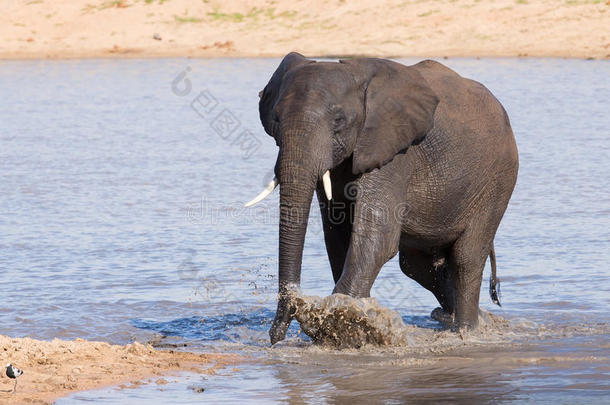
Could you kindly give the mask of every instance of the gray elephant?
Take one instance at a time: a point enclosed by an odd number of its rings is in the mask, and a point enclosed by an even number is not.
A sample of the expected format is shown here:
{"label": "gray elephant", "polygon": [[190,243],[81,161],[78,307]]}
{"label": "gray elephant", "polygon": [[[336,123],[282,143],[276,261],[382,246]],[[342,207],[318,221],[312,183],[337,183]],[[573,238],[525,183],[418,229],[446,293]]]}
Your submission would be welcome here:
{"label": "gray elephant", "polygon": [[303,247],[312,195],[316,191],[321,211],[326,247],[335,283],[334,292],[366,298],[381,267],[398,253],[402,271],[434,294],[441,306],[432,313],[436,318],[450,321],[454,329],[476,327],[483,269],[488,256],[492,261],[491,295],[496,304],[494,237],[515,185],[518,171],[518,152],[507,114],[496,98],[480,83],[464,78],[442,64],[428,60],[409,66],[382,59],[362,58],[329,62],[315,62],[293,52],[285,57],[260,95],[259,110],[264,130],[274,138],[279,148],[274,179],[264,191],[247,205],[255,204],[280,185],[279,256],[279,294],[277,311],[270,333],[272,344],[284,339],[295,310],[289,296],[300,284]]}

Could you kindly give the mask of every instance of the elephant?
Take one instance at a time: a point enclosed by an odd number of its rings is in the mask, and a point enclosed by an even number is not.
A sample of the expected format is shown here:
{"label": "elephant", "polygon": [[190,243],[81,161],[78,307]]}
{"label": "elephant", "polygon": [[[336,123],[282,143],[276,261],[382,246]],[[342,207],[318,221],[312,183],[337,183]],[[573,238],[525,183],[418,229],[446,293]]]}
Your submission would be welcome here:
{"label": "elephant", "polygon": [[314,190],[321,210],[325,244],[335,285],[332,292],[357,297],[369,297],[371,288],[382,266],[398,253],[401,271],[433,294],[441,305],[432,312],[434,318],[447,321],[453,331],[478,327],[479,298],[484,266],[489,256],[492,266],[490,292],[493,302],[500,304],[496,291],[494,238],[516,183],[519,163],[516,143],[506,111],[492,93],[480,83],[463,77],[441,63],[428,59],[410,66],[379,58],[357,58],[335,61],[313,61],[294,51],[285,56],[259,95],[259,114],[265,132],[273,138],[279,148],[272,182],[248,206],[262,200],[279,185],[280,195],[278,281],[279,287],[277,311],[269,333],[272,345],[284,339],[295,310],[290,298],[292,293],[299,290],[304,242]]}

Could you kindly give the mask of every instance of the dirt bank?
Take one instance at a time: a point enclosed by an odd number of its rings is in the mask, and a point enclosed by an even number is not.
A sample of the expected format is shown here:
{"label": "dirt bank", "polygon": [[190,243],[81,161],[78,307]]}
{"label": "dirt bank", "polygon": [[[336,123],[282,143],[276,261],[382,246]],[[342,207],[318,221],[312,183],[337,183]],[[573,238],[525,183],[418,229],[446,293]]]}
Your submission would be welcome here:
{"label": "dirt bank", "polygon": [[334,55],[417,56],[547,56],[589,58],[610,58],[610,0],[414,0],[409,1],[395,0],[374,1],[360,0],[310,1],[238,0],[227,2],[216,0],[191,1],[184,0],[0,0],[0,58],[141,57],[281,56],[294,49],[310,56]]}
{"label": "dirt bank", "polygon": [[[160,376],[176,371],[192,371],[204,373],[214,373],[216,369],[237,360],[235,356],[216,355],[156,350],[152,346],[135,343],[124,346],[78,339],[74,341],[54,340],[49,342],[25,338],[12,338],[0,335],[1,370],[0,385],[0,404],[49,403],[72,392],[119,384],[138,385],[143,382],[166,383]],[[16,395],[12,393],[14,382],[6,376],[4,366],[9,362],[23,370],[24,374],[19,378]]]}

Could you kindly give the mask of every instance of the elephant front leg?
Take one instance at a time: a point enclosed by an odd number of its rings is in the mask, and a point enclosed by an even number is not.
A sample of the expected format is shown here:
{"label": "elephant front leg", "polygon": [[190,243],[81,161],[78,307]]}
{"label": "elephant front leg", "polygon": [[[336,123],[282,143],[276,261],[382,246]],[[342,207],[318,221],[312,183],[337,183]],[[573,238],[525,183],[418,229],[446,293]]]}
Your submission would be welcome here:
{"label": "elephant front leg", "polygon": [[334,289],[333,293],[340,293],[356,297],[369,297],[372,286],[382,266],[397,253],[400,234],[400,225],[386,201],[372,199],[367,199],[365,194],[364,198],[359,198],[356,207],[350,242],[342,274]]}
{"label": "elephant front leg", "polygon": [[[341,276],[346,259],[349,246],[352,226],[352,202],[340,195],[338,189],[336,194],[333,188],[333,200],[334,201],[327,201],[323,188],[320,184],[317,190],[317,194],[321,212],[325,243],[332,272],[335,285]],[[334,197],[337,194],[338,198]]]}

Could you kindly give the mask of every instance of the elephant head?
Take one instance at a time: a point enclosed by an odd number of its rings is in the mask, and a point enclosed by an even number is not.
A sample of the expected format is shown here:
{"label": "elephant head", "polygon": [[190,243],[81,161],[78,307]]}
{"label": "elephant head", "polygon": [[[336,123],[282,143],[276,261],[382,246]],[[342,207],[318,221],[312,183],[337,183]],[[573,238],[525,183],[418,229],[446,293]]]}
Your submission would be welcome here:
{"label": "elephant head", "polygon": [[272,344],[283,339],[293,315],[289,297],[291,290],[299,287],[304,240],[312,197],[318,182],[322,181],[329,200],[331,179],[328,171],[351,157],[353,174],[358,175],[382,166],[413,144],[420,142],[431,128],[438,99],[423,77],[416,69],[393,62],[379,59],[357,59],[334,62],[315,62],[293,52],[285,57],[260,95],[259,110],[263,127],[279,147],[274,179],[265,191],[249,204],[259,201],[280,185],[279,257],[279,300],[275,319],[270,332]]}

